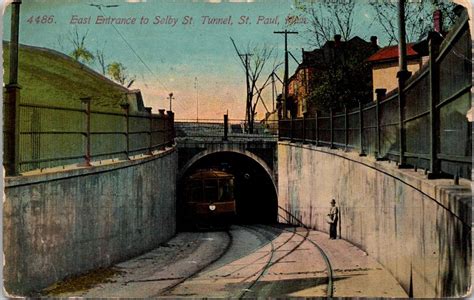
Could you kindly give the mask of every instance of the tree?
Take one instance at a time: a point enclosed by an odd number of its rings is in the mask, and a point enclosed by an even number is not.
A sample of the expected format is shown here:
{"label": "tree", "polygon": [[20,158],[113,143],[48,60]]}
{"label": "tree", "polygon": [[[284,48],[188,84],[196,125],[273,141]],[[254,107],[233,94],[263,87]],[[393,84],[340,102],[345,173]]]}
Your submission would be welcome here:
{"label": "tree", "polygon": [[318,71],[318,76],[314,76],[310,84],[312,88],[309,97],[309,101],[311,105],[319,110],[326,111],[330,109],[341,109],[345,106],[349,108],[357,105],[359,101],[365,102],[370,101],[372,88],[371,71],[370,65],[366,61],[366,57],[377,50],[372,45],[361,45],[351,49],[343,49],[337,50],[331,63]]}
{"label": "tree", "polygon": [[[371,98],[371,71],[369,66],[364,60],[378,49],[365,42],[358,40],[348,43],[354,36],[354,21],[356,6],[356,0],[338,0],[310,1],[294,0],[295,6],[307,21],[306,28],[309,44],[320,49],[321,54],[313,65],[309,66],[317,70],[316,75],[310,77],[310,86],[308,100],[312,110],[324,110],[341,108],[345,106],[352,107],[360,101]],[[336,35],[339,35],[340,46],[327,42],[335,40]],[[328,51],[332,53],[330,59],[325,55]]]}
{"label": "tree", "polygon": [[102,49],[96,49],[95,55],[97,63],[98,63],[102,75],[106,75],[107,71],[107,65],[105,59],[104,50]]}
{"label": "tree", "polygon": [[267,45],[257,45],[250,43],[246,47],[244,52],[239,51],[232,37],[231,40],[234,46],[239,59],[241,62],[246,72],[247,87],[246,108],[246,120],[248,123],[248,129],[249,133],[253,133],[253,127],[256,114],[256,109],[258,102],[261,98],[261,93],[264,88],[269,85],[269,80],[268,78],[260,88],[258,82],[264,69],[265,69],[272,57],[274,58],[272,74],[276,68],[276,63],[275,48]]}
{"label": "tree", "polygon": [[[433,19],[432,14],[438,8],[442,13],[446,28],[454,23],[456,16],[453,10],[456,4],[446,0],[429,0],[427,1],[409,1],[405,2],[405,21],[407,42],[414,42],[420,40],[426,36],[429,31],[433,30]],[[377,1],[373,0],[370,4],[375,13],[375,20],[380,26],[386,34],[388,39],[388,45],[394,44],[398,44],[398,1]]]}
{"label": "tree", "polygon": [[118,62],[112,62],[111,64],[107,65],[107,74],[114,80],[118,82],[122,85],[127,87],[128,88],[134,83],[135,79],[135,77],[130,76],[127,71],[127,68],[122,64]]}
{"label": "tree", "polygon": [[343,40],[348,40],[352,37],[354,24],[354,16],[355,0],[348,0],[332,1],[328,0],[324,1],[311,1],[295,0],[295,6],[309,22],[307,29],[309,36],[309,42],[311,46],[320,47],[327,41],[332,40],[336,34],[340,34]]}
{"label": "tree", "polygon": [[72,52],[70,52],[70,56],[76,60],[83,63],[87,64],[93,62],[95,58],[91,51],[89,51],[85,45],[85,43],[89,30],[84,34],[80,34],[76,26],[73,31],[70,31],[67,37],[68,40],[71,44],[73,48]]}

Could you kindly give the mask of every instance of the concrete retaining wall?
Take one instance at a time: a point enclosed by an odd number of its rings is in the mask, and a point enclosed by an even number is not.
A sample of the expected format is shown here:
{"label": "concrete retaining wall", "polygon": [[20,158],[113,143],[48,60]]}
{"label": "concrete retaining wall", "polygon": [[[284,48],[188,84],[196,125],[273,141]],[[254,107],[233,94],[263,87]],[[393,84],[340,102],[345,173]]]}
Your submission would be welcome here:
{"label": "concrete retaining wall", "polygon": [[465,295],[470,290],[471,240],[471,190],[469,181],[461,180],[461,185],[453,186],[453,180],[427,180],[421,171],[397,169],[395,163],[381,162],[351,153],[308,145],[300,145],[280,142],[278,147],[279,167],[279,203],[282,223],[293,214],[305,224],[315,229],[328,232],[330,226],[324,221],[330,207],[330,199],[335,198],[340,209],[340,227],[342,238],[347,240],[358,246],[374,257],[390,271],[408,293],[412,290],[414,297],[435,297]]}
{"label": "concrete retaining wall", "polygon": [[137,255],[154,248],[175,234],[175,204],[177,161],[177,153],[174,148],[153,156],[101,166],[33,176],[7,178],[5,184],[6,201],[4,205],[4,236],[3,243],[6,263],[4,269],[5,287],[8,293],[25,294],[45,287],[67,276],[99,267],[104,267]]}

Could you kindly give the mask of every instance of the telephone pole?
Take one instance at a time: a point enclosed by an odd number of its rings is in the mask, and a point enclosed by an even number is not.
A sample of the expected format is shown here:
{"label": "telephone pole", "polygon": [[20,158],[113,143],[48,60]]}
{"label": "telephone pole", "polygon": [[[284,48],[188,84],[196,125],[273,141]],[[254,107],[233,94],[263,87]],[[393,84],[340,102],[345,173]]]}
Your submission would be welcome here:
{"label": "telephone pole", "polygon": [[298,34],[298,32],[285,30],[286,31],[275,31],[274,34],[284,34],[285,48],[285,66],[284,81],[284,85],[283,106],[283,118],[287,118],[287,108],[288,88],[288,74],[289,70],[288,61],[288,34]]}
{"label": "telephone pole", "polygon": [[246,70],[246,84],[247,88],[246,107],[246,119],[248,123],[248,126],[249,130],[252,126],[250,123],[252,122],[251,109],[250,96],[251,90],[250,92],[249,72],[249,57],[253,55],[251,54],[248,53],[244,54],[239,54],[240,57],[245,57],[244,64],[244,66]]}
{"label": "telephone pole", "polygon": [[271,75],[272,79],[272,114],[275,110],[275,88],[276,90],[275,83],[274,73],[273,71]]}
{"label": "telephone pole", "polygon": [[406,84],[406,80],[412,75],[407,69],[406,54],[406,40],[405,17],[405,4],[406,0],[399,0],[398,7],[398,14],[399,36],[399,70],[397,74],[398,80],[399,119],[399,162],[399,168],[403,168],[406,167],[406,159],[405,155],[406,147],[406,128],[404,123],[405,119],[405,111],[404,113],[406,96],[404,90]]}

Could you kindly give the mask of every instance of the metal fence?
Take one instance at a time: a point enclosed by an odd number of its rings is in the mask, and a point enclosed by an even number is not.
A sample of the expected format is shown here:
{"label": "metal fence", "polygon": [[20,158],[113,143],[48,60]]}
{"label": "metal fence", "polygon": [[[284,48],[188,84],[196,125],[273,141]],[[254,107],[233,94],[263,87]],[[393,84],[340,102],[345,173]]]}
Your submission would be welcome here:
{"label": "metal fence", "polygon": [[128,105],[122,106],[122,111],[114,112],[91,110],[91,99],[83,99],[82,107],[73,108],[25,103],[19,103],[20,126],[19,137],[19,172],[69,165],[73,164],[90,165],[92,161],[111,159],[127,159],[132,156],[140,154],[149,154],[174,142],[174,113],[161,110],[159,114],[152,114],[151,109],[146,112],[135,112],[131,113]]}
{"label": "metal fence", "polygon": [[176,137],[182,139],[224,139],[247,138],[254,138],[258,137],[267,138],[276,138],[278,121],[255,122],[253,128],[253,133],[248,133],[247,126],[245,120],[237,119],[199,119],[199,121],[188,119],[178,119],[175,123]]}
{"label": "metal fence", "polygon": [[378,159],[390,159],[398,162],[401,167],[407,166],[428,170],[432,178],[448,175],[471,179],[472,155],[472,130],[466,116],[471,106],[472,66],[472,48],[467,14],[463,14],[442,42],[438,33],[431,34],[429,46],[430,53],[429,62],[405,83],[401,98],[396,91],[384,97],[381,91],[377,100],[357,108],[341,112],[317,113],[316,115],[299,119],[279,120],[279,139],[301,142],[309,142],[333,148],[341,148],[347,150],[357,150],[362,155],[373,155]]}

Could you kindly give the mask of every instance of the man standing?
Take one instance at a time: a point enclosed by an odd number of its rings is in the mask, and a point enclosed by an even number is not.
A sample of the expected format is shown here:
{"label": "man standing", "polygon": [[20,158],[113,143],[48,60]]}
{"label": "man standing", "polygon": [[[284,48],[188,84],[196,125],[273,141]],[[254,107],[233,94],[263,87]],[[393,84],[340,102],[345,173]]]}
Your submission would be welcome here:
{"label": "man standing", "polygon": [[329,233],[330,239],[336,239],[337,237],[337,232],[338,212],[338,207],[336,207],[336,203],[335,199],[332,199],[330,203],[331,203],[331,206],[330,211],[328,215],[328,223],[330,224],[330,228]]}

